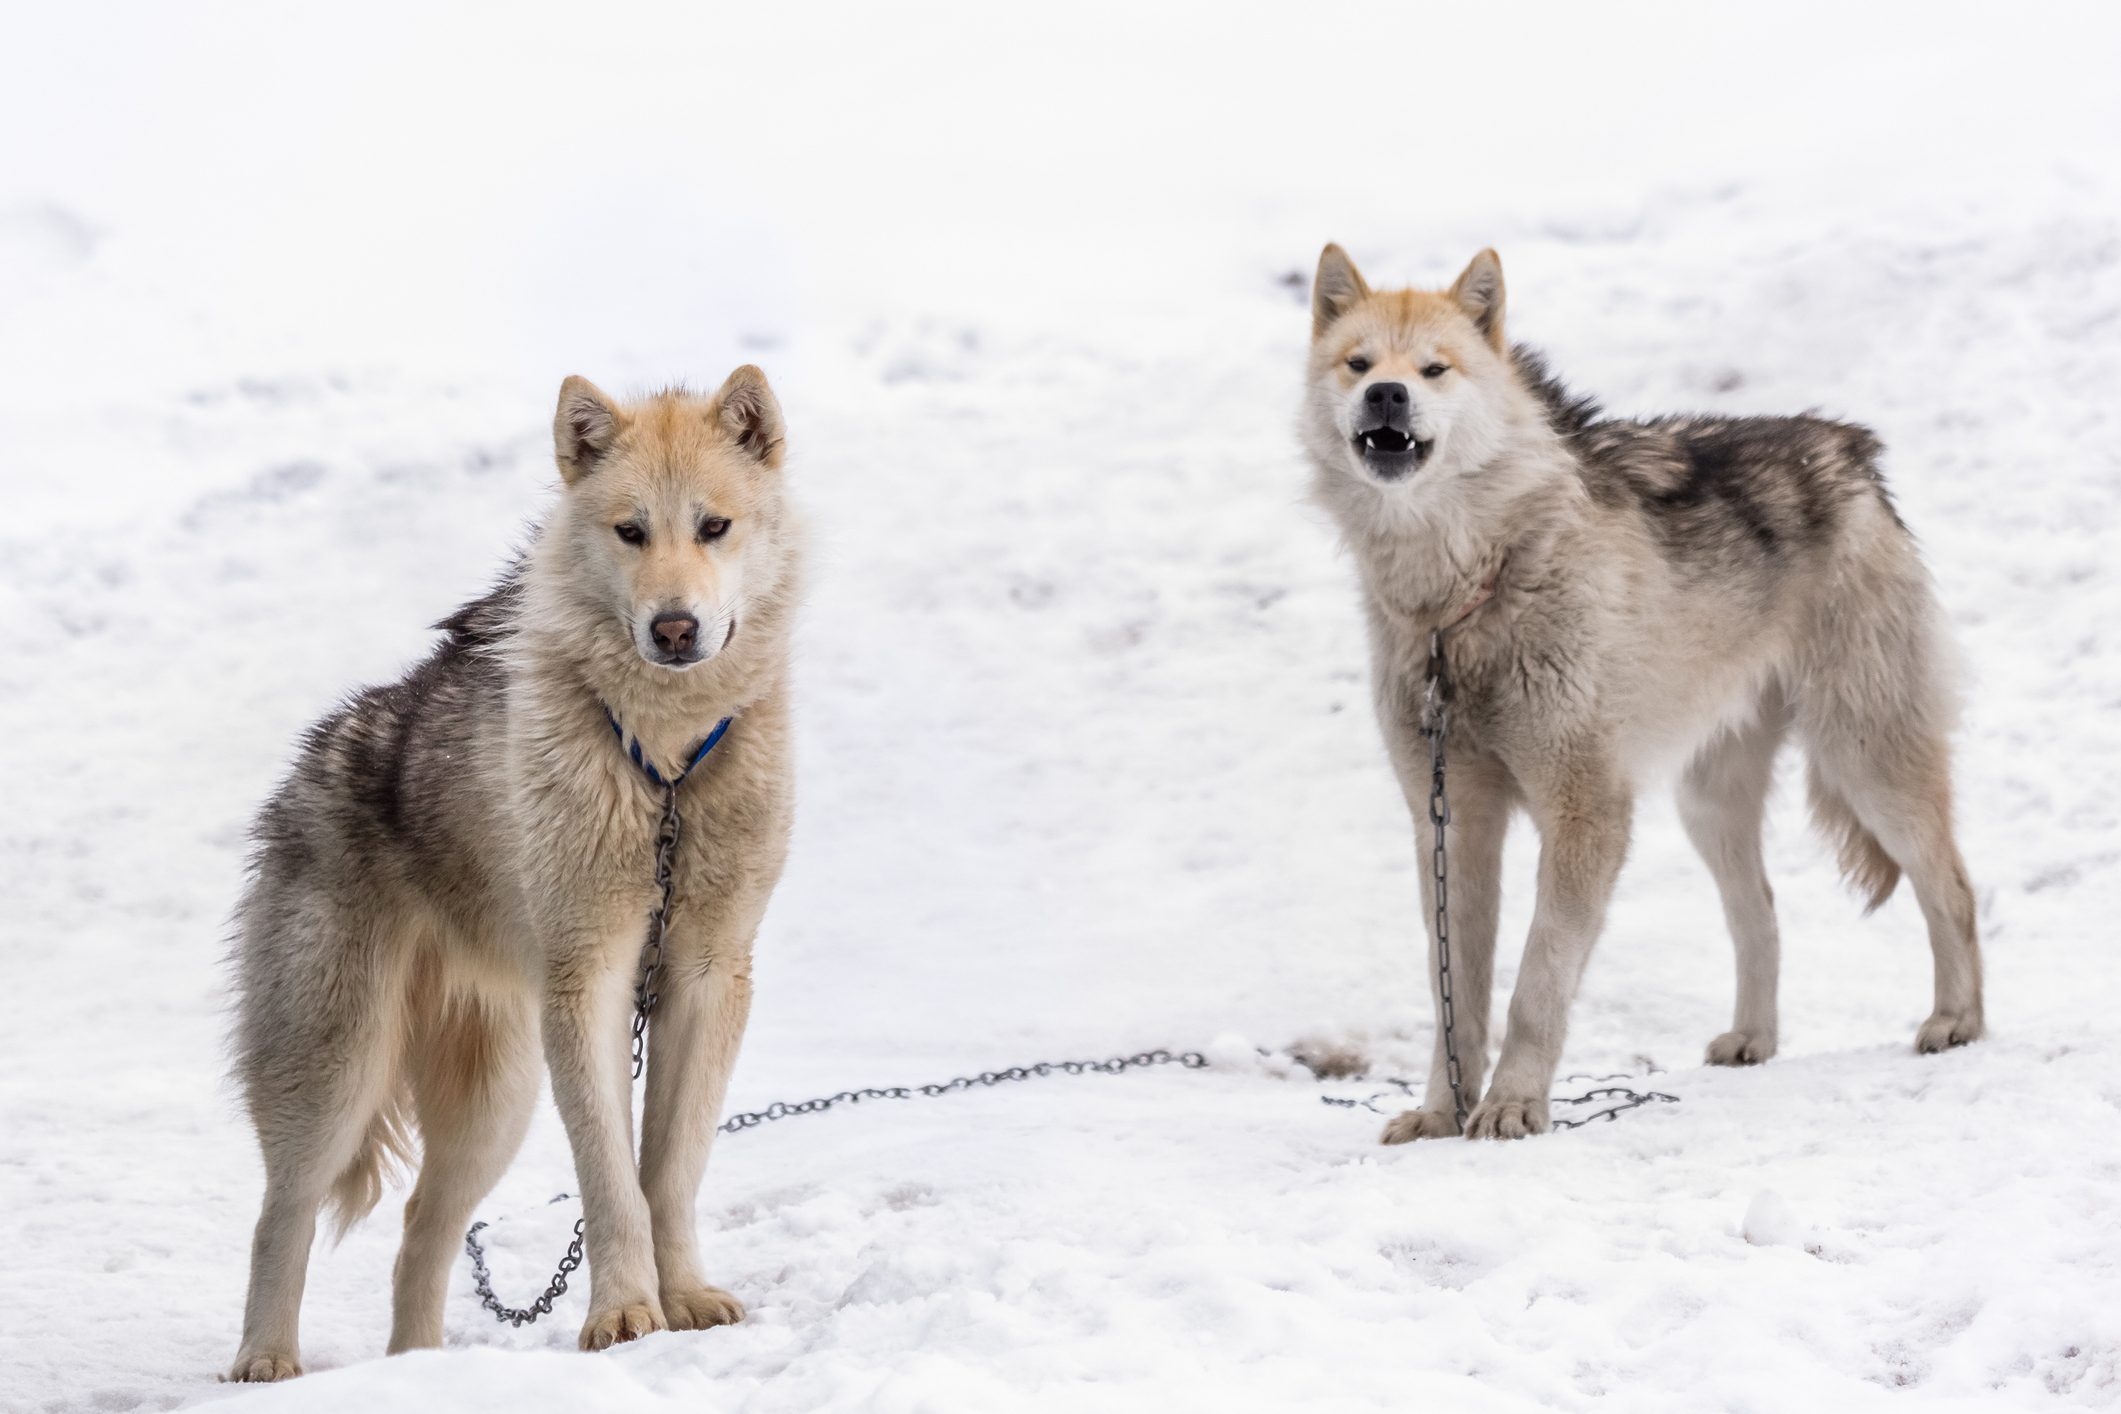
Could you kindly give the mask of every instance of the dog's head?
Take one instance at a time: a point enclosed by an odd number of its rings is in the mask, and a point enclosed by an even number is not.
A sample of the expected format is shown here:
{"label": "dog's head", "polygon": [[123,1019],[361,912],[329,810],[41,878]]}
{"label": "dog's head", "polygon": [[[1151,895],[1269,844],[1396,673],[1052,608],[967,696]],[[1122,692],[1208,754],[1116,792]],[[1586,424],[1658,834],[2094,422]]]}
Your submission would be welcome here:
{"label": "dog's head", "polygon": [[1313,288],[1313,331],[1303,436],[1321,467],[1378,487],[1430,485],[1492,458],[1507,424],[1507,400],[1516,383],[1504,340],[1504,281],[1496,252],[1482,250],[1445,292],[1414,290],[1372,291],[1346,253],[1330,243],[1321,256]]}
{"label": "dog's head", "polygon": [[781,570],[783,419],[763,371],[748,364],[735,370],[710,399],[675,390],[622,406],[581,376],[562,384],[554,422],[556,460],[565,483],[561,519],[571,589],[600,620],[607,611],[610,630],[624,633],[645,663],[679,673],[720,655],[742,631],[747,600],[776,591]]}

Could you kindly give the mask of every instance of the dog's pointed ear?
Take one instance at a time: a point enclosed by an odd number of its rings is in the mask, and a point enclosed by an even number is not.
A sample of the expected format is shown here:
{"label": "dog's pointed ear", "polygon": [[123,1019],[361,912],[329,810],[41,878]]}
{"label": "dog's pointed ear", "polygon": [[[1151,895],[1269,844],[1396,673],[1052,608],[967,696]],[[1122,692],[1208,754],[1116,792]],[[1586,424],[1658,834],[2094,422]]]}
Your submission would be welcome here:
{"label": "dog's pointed ear", "polygon": [[588,475],[611,449],[626,421],[616,403],[587,379],[577,375],[568,377],[561,386],[554,422],[555,457],[565,483],[571,484]]}
{"label": "dog's pointed ear", "polygon": [[734,370],[714,396],[709,413],[717,425],[743,451],[770,469],[780,467],[784,452],[784,424],[781,408],[762,370],[749,363]]}
{"label": "dog's pointed ear", "polygon": [[1449,294],[1498,353],[1504,351],[1505,286],[1499,255],[1490,247],[1476,255],[1450,288]]}
{"label": "dog's pointed ear", "polygon": [[1318,337],[1340,317],[1368,296],[1370,291],[1350,257],[1338,244],[1330,243],[1323,248],[1314,282],[1312,306],[1314,339]]}

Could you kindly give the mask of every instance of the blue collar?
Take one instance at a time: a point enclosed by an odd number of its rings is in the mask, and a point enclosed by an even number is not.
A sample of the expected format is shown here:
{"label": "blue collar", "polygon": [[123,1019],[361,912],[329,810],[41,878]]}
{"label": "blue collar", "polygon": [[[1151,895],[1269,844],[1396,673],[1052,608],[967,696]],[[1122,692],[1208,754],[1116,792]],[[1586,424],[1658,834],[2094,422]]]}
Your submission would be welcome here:
{"label": "blue collar", "polygon": [[629,739],[615,715],[607,705],[604,709],[606,717],[623,749],[652,785],[660,789],[675,789],[710,753],[721,740],[731,725],[733,718],[723,718],[692,752],[683,767],[674,778],[666,780],[651,761],[644,754],[638,739]]}

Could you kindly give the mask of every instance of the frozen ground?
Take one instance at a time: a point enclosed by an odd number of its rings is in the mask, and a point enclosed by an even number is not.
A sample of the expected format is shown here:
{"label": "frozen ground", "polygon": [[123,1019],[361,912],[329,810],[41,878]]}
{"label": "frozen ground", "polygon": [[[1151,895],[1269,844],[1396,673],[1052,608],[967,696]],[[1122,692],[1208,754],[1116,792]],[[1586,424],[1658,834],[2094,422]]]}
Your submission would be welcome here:
{"label": "frozen ground", "polygon": [[[886,1411],[2095,1408],[2121,1404],[2121,958],[2120,175],[2115,21],[2100,11],[1770,7],[1458,14],[985,7],[912,17],[806,7],[785,29],[578,7],[484,19],[346,6],[346,18],[47,7],[12,18],[0,75],[0,1110],[0,1409],[881,1409]],[[759,948],[759,999],[732,1105],[1157,1045],[1212,1048],[1214,1069],[1063,1079],[769,1126],[723,1143],[702,1196],[713,1274],[751,1306],[743,1326],[578,1356],[579,1295],[547,1326],[498,1330],[457,1280],[446,1352],[380,1360],[398,1197],[311,1268],[303,1381],[262,1392],[216,1385],[235,1343],[259,1165],[221,1074],[219,951],[249,815],[314,713],[425,651],[424,625],[484,584],[551,490],[544,430],[560,376],[711,382],[743,358],[765,363],[784,396],[819,553],[802,650],[800,837]],[[1828,410],[1875,423],[1968,655],[1961,834],[1981,895],[1992,1039],[1918,1060],[1929,964],[1910,900],[1860,921],[1786,788],[1772,821],[1786,955],[1783,1056],[1756,1072],[1697,1068],[1731,1001],[1730,961],[1712,891],[1662,800],[1647,805],[1617,906],[1577,1007],[1565,1070],[1646,1070],[1683,1103],[1519,1145],[1376,1147],[1379,1121],[1251,1051],[1330,1041],[1405,1073],[1428,1047],[1409,832],[1364,707],[1363,652],[1346,563],[1302,493],[1290,422],[1307,319],[1287,280],[1332,236],[1381,278],[1440,280],[1487,242],[1504,252],[1515,328],[1617,409]],[[486,1211],[505,1292],[533,1291],[572,1217],[564,1138],[548,1111]],[[1523,934],[1530,840],[1517,839],[1503,958]]]}

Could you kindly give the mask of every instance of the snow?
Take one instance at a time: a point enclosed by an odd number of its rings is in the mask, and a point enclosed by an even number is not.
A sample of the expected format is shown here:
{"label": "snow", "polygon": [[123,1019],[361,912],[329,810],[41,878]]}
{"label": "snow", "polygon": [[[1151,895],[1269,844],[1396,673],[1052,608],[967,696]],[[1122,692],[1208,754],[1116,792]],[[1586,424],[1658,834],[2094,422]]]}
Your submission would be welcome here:
{"label": "snow", "polygon": [[[748,11],[41,7],[13,18],[0,75],[0,760],[1,1408],[975,1410],[2093,1408],[2121,1404],[2121,1045],[2108,1018],[2121,994],[2121,568],[2121,232],[2111,10],[1788,5],[1728,8],[807,7]],[[223,1073],[221,946],[250,814],[326,704],[420,656],[427,624],[485,584],[551,493],[549,399],[569,371],[618,387],[715,380],[739,360],[764,363],[783,397],[818,551],[801,652],[799,836],[758,951],[759,997],[731,1108],[1053,1059],[1205,1047],[1213,1066],[1049,1079],[776,1122],[722,1141],[700,1200],[711,1274],[751,1306],[744,1325],[578,1356],[579,1292],[545,1325],[496,1328],[455,1273],[446,1351],[382,1360],[399,1194],[310,1270],[302,1381],[263,1391],[216,1384],[234,1349],[260,1168]],[[1514,328],[1619,411],[1823,409],[1873,423],[1966,653],[1959,821],[1987,944],[1991,1039],[1940,1058],[1911,1054],[1930,966],[1911,899],[1860,920],[1784,780],[1770,846],[1785,938],[1783,1054],[1757,1071],[1698,1067],[1731,1002],[1731,957],[1712,889],[1663,800],[1646,801],[1610,925],[1575,1009],[1564,1071],[1635,1074],[1681,1100],[1518,1145],[1377,1147],[1378,1114],[1323,1105],[1420,1072],[1430,1040],[1409,829],[1365,707],[1364,652],[1347,561],[1304,493],[1291,424],[1307,324],[1299,285],[1328,237],[1381,280],[1444,280],[1481,244],[1503,252]],[[574,1219],[565,1139],[548,1107],[485,1214],[504,1296],[535,1291]],[[1499,986],[1507,993],[1530,904],[1530,838],[1514,837]],[[1322,1083],[1270,1053],[1303,1046],[1357,1057],[1374,1077]]]}

